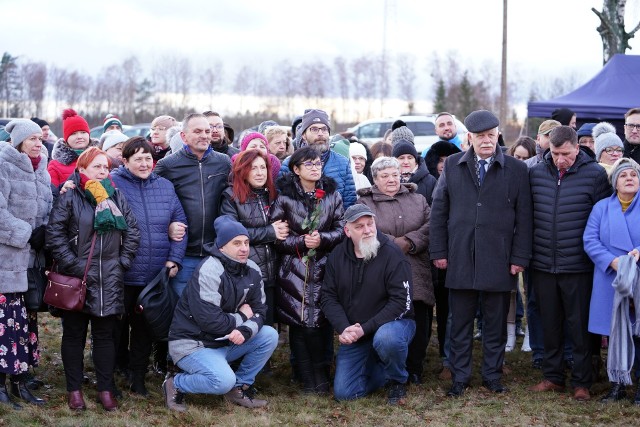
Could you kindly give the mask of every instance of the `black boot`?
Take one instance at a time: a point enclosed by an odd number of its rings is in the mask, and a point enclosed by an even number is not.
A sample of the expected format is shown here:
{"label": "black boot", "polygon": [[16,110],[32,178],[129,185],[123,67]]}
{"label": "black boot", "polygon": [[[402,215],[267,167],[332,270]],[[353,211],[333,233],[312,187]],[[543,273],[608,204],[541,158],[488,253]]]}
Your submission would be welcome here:
{"label": "black boot", "polygon": [[314,375],[313,365],[310,360],[302,361],[304,360],[299,360],[296,362],[298,367],[297,372],[299,374],[299,378],[302,383],[303,387],[303,392],[309,394],[315,393],[315,387],[316,385]]}
{"label": "black boot", "polygon": [[608,393],[600,399],[600,402],[605,403],[610,403],[622,400],[626,397],[626,392],[624,384],[612,382],[611,387]]}
{"label": "black boot", "polygon": [[5,382],[0,385],[0,404],[3,404],[9,406],[14,410],[18,410],[22,409],[22,406],[12,400],[7,390]]}
{"label": "black boot", "polygon": [[132,377],[132,381],[130,386],[130,390],[134,393],[140,395],[144,397],[148,397],[148,391],[145,384],[145,372],[133,372]]}
{"label": "black boot", "polygon": [[633,401],[634,405],[640,406],[640,382],[637,383],[634,399]]}
{"label": "black boot", "polygon": [[313,372],[314,382],[314,393],[318,394],[323,395],[329,394],[330,380],[328,370],[324,363],[320,364],[314,364]]}
{"label": "black boot", "polygon": [[15,382],[12,378],[11,383],[11,394],[31,404],[41,406],[47,402],[44,399],[34,396],[23,381],[19,380]]}
{"label": "black boot", "polygon": [[27,388],[33,391],[37,390],[43,386],[44,386],[44,382],[41,380],[37,378],[29,371],[28,371],[24,373],[23,372],[25,383],[27,387]]}

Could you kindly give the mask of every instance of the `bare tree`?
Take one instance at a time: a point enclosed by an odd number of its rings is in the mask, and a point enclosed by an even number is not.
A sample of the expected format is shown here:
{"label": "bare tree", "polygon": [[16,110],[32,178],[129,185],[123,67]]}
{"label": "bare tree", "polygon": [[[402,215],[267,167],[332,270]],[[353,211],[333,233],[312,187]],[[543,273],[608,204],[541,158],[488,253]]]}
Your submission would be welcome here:
{"label": "bare tree", "polygon": [[343,116],[346,117],[347,115],[347,104],[349,96],[349,83],[347,67],[347,61],[341,56],[339,56],[334,59],[334,68],[340,97],[342,101],[343,111]]}
{"label": "bare tree", "polygon": [[206,66],[201,70],[198,76],[198,88],[209,96],[209,108],[213,110],[214,101],[214,97],[220,90],[223,79],[223,63],[219,60],[217,60]]}
{"label": "bare tree", "polygon": [[3,109],[5,117],[10,116],[11,103],[19,89],[19,85],[20,77],[18,68],[17,57],[11,55],[7,52],[5,52],[0,61],[0,91],[3,101]]}
{"label": "bare tree", "polygon": [[590,9],[600,18],[600,25],[596,28],[602,38],[603,48],[603,65],[607,63],[615,54],[619,53],[623,54],[630,48],[629,41],[640,28],[640,22],[629,32],[625,32],[625,23],[624,19],[626,4],[626,0],[603,0],[603,11],[599,11],[594,8]]}
{"label": "bare tree", "polygon": [[292,107],[292,102],[295,97],[300,94],[300,83],[299,68],[291,63],[288,59],[275,64],[272,69],[271,74],[271,80],[272,84],[271,93],[277,97],[282,99],[280,103],[281,105],[284,101],[285,109],[285,114],[289,115],[293,114]]}
{"label": "bare tree", "polygon": [[416,72],[415,69],[415,58],[407,54],[398,54],[396,63],[398,69],[397,70],[397,79],[398,87],[401,98],[407,102],[407,109],[409,114],[413,113],[415,98]]}
{"label": "bare tree", "polygon": [[21,69],[21,73],[24,79],[27,92],[27,100],[32,103],[32,107],[26,107],[30,110],[29,115],[41,116],[42,112],[42,106],[44,98],[47,80],[47,66],[43,63],[34,63],[33,62],[22,65]]}

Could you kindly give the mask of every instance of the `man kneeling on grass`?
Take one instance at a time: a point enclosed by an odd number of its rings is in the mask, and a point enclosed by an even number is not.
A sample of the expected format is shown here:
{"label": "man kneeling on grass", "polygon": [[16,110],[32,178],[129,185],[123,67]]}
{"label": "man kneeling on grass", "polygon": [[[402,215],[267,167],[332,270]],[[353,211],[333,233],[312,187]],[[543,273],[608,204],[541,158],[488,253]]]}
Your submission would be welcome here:
{"label": "man kneeling on grass", "polygon": [[[169,334],[169,351],[173,360],[183,372],[167,379],[163,384],[166,405],[169,409],[182,412],[186,410],[183,400],[185,393],[202,393],[223,395],[228,402],[249,408],[264,407],[268,401],[255,399],[256,390],[252,385],[258,372],[263,368],[277,346],[278,334],[272,327],[263,324],[267,309],[260,269],[253,261],[249,260],[249,239],[247,229],[229,216],[217,217],[214,223],[216,234],[215,243],[204,247],[211,254],[197,267],[177,305]],[[243,358],[235,373],[228,363]]]}
{"label": "man kneeling on grass", "polygon": [[409,262],[400,249],[386,235],[377,232],[374,213],[365,204],[354,204],[344,214],[346,239],[336,247],[328,257],[322,290],[321,305],[325,315],[339,335],[340,346],[337,354],[334,387],[335,400],[350,400],[360,398],[378,389],[386,384],[388,388],[388,403],[393,404],[403,404],[406,396],[406,383],[408,376],[406,365],[408,346],[416,332],[413,317],[411,287],[412,274]]}

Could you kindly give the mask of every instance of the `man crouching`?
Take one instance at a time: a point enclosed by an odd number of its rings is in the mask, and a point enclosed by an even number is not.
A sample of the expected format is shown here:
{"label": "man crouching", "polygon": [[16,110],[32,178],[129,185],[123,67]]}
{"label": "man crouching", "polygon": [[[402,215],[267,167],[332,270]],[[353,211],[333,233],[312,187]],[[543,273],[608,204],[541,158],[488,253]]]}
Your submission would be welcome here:
{"label": "man crouching", "polygon": [[337,354],[334,384],[334,396],[336,400],[349,400],[363,397],[386,384],[388,388],[388,403],[393,404],[403,404],[406,396],[406,383],[408,376],[406,365],[408,346],[416,332],[413,318],[411,287],[412,274],[409,262],[400,249],[384,234],[377,232],[374,214],[367,205],[355,204],[344,213],[346,239],[334,249],[328,258],[322,290],[321,304],[323,312],[339,335],[340,346]]}
{"label": "man crouching", "polygon": [[[277,332],[270,326],[262,326],[266,312],[265,295],[259,267],[249,259],[249,238],[246,228],[227,215],[216,218],[214,225],[216,236],[215,243],[205,247],[211,255],[202,261],[191,278],[176,307],[169,334],[169,352],[174,362],[183,372],[167,379],[163,384],[166,405],[169,409],[182,412],[186,410],[183,400],[185,393],[202,393],[223,395],[228,402],[249,408],[264,407],[268,401],[256,399],[253,384],[257,373],[261,370],[276,348],[278,337]],[[243,358],[235,373],[228,363]]]}

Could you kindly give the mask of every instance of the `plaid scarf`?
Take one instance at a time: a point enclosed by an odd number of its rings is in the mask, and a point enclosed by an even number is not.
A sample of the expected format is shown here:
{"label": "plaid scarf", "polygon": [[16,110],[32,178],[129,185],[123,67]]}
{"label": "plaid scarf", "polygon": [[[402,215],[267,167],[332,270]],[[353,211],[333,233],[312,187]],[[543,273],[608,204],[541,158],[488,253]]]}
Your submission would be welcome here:
{"label": "plaid scarf", "polygon": [[111,198],[115,191],[115,187],[109,176],[101,181],[90,179],[81,173],[81,185],[88,200],[95,207],[94,224],[94,230],[99,234],[104,234],[114,230],[126,230],[128,227],[126,221],[118,207]]}

